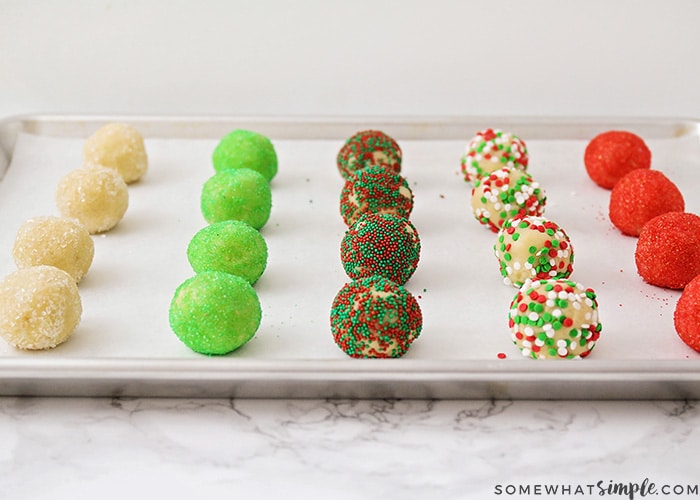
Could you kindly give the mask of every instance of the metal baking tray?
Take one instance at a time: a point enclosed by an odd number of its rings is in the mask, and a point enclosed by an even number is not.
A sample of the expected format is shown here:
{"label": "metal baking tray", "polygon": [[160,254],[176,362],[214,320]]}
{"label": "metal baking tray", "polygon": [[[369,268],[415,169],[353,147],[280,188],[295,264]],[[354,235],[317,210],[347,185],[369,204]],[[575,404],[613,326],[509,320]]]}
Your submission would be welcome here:
{"label": "metal baking tray", "polygon": [[[54,116],[15,116],[0,121],[0,275],[14,271],[11,250],[17,228],[29,216],[56,214],[53,196],[58,178],[81,164],[82,141],[102,124],[119,121],[133,124],[145,137],[151,167],[142,181],[130,187],[130,206],[124,219],[112,232],[95,237],[96,253],[92,269],[80,285],[84,308],[82,323],[68,342],[51,351],[19,352],[0,342],[0,395],[326,398],[678,399],[700,397],[700,355],[681,343],[673,327],[673,312],[679,293],[648,286],[637,276],[633,258],[635,239],[620,235],[606,218],[609,192],[597,187],[587,177],[581,160],[586,143],[597,133],[612,129],[626,129],[641,135],[652,148],[652,165],[680,185],[690,212],[700,213],[700,122],[690,119],[518,117],[284,117]],[[469,208],[470,188],[459,176],[459,160],[469,138],[486,126],[512,131],[528,142],[531,172],[548,193],[546,216],[566,228],[577,256],[572,278],[598,291],[603,332],[591,357],[576,361],[536,361],[523,358],[509,339],[507,308],[516,290],[502,283],[492,248],[496,236],[474,221]],[[333,296],[347,280],[339,260],[339,244],[345,230],[337,206],[343,182],[335,168],[335,155],[347,136],[366,128],[381,129],[396,138],[404,152],[403,173],[413,189],[416,202],[411,218],[421,235],[422,253],[418,270],[406,286],[418,299],[424,314],[423,333],[402,359],[358,360],[349,358],[334,345],[327,320]],[[273,213],[262,233],[270,248],[269,266],[256,286],[263,308],[263,322],[254,339],[237,351],[221,358],[192,354],[169,330],[166,311],[176,285],[191,275],[185,252],[190,237],[205,224],[198,208],[200,187],[213,172],[209,155],[220,138],[234,128],[248,128],[268,135],[276,145],[280,162],[279,175],[272,181]]]}

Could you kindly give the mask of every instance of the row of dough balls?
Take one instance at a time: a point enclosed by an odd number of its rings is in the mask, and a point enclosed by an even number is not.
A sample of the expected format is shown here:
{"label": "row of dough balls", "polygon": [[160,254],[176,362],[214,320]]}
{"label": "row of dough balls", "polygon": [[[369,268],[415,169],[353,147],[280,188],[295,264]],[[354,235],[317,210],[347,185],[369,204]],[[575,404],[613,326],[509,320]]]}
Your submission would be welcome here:
{"label": "row of dough balls", "polygon": [[700,352],[700,228],[700,216],[685,211],[685,199],[679,187],[661,171],[652,167],[652,152],[643,138],[629,131],[621,130],[612,130],[601,133],[591,140],[585,149],[584,164],[589,177],[600,187],[610,190],[609,207],[609,219],[622,234],[638,238],[634,256],[638,274],[646,282],[655,286],[682,291],[674,311],[674,325],[677,333],[683,342],[696,351]]}
{"label": "row of dough balls", "polygon": [[169,309],[169,323],[174,334],[192,351],[206,355],[225,355],[240,348],[254,337],[262,321],[262,310],[254,285],[266,269],[268,256],[267,243],[259,231],[267,222],[270,216],[272,199],[270,184],[278,169],[277,153],[270,139],[255,131],[237,129],[222,137],[212,154],[212,162],[215,172],[203,185],[200,197],[200,206],[203,217],[209,224],[194,235],[187,246],[187,258],[195,274],[180,284],[175,291]]}
{"label": "row of dough balls", "polygon": [[498,234],[493,249],[505,284],[519,289],[509,306],[508,323],[512,340],[524,356],[536,359],[563,359],[582,358],[588,356],[598,340],[601,329],[595,291],[569,279],[573,271],[574,252],[569,238],[563,228],[543,216],[547,199],[545,191],[528,172],[529,158],[526,143],[514,134],[497,129],[488,128],[477,133],[469,142],[461,161],[461,170],[465,181],[473,184],[471,196],[472,213],[478,222]]}
{"label": "row of dough balls", "polygon": [[0,336],[9,344],[19,349],[30,350],[51,349],[66,341],[77,327],[82,315],[82,302],[77,285],[86,274],[93,262],[94,243],[90,235],[112,229],[122,218],[128,205],[127,183],[135,182],[146,172],[148,163],[143,139],[140,133],[128,125],[115,123],[105,125],[86,140],[83,151],[84,166],[69,173],[60,180],[56,193],[56,204],[61,216],[42,216],[29,219],[20,226],[12,249],[13,259],[18,269],[0,281]]}
{"label": "row of dough balls", "polygon": [[384,132],[376,130],[361,130],[345,141],[336,158],[337,167],[345,182],[340,197],[340,214],[348,227],[340,246],[340,256],[345,272],[352,281],[343,285],[334,298],[330,313],[331,331],[336,345],[349,356],[355,358],[394,358],[403,356],[422,331],[422,312],[415,298],[404,286],[416,270],[420,254],[420,239],[416,229],[409,219],[413,206],[413,194],[406,180],[400,174],[402,166],[402,151],[397,142]]}
{"label": "row of dough balls", "polygon": [[115,227],[122,219],[128,207],[129,198],[127,185],[139,180],[146,172],[148,165],[148,160],[143,138],[139,131],[129,125],[121,123],[111,123],[102,127],[86,140],[83,150],[83,166],[70,172],[60,180],[56,193],[56,201],[57,207],[62,216],[79,220],[91,234],[106,232]]}

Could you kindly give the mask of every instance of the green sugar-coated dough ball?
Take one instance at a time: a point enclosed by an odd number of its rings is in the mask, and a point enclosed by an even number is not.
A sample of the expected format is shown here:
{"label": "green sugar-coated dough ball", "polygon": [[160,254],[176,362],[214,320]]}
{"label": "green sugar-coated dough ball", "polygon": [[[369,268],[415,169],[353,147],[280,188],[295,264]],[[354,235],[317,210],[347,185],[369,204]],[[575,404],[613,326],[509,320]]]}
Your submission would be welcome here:
{"label": "green sugar-coated dough ball", "polygon": [[214,150],[212,158],[214,168],[217,172],[230,169],[247,168],[260,172],[269,182],[274,178],[278,169],[278,161],[275,149],[270,139],[263,135],[249,130],[237,129],[224,136]]}
{"label": "green sugar-coated dough ball", "polygon": [[239,220],[247,223],[256,229],[262,228],[270,217],[272,199],[270,186],[266,179],[258,172],[248,169],[236,169],[234,170],[224,170],[217,173],[206,181],[202,188],[201,201],[201,210],[206,221],[210,224],[226,220]]}
{"label": "green sugar-coated dough ball", "polygon": [[210,355],[223,355],[240,348],[254,336],[260,324],[262,313],[257,294],[249,282],[240,277],[220,271],[205,271],[190,278],[181,284],[176,290],[170,306],[169,317],[171,329],[186,346],[198,353]]}
{"label": "green sugar-coated dough ball", "polygon": [[267,264],[268,250],[265,240],[257,230],[245,222],[232,220],[220,222],[207,226],[196,233],[188,245],[187,254],[191,266],[196,273],[204,271],[223,271],[246,279],[249,283],[254,284],[263,273]]}

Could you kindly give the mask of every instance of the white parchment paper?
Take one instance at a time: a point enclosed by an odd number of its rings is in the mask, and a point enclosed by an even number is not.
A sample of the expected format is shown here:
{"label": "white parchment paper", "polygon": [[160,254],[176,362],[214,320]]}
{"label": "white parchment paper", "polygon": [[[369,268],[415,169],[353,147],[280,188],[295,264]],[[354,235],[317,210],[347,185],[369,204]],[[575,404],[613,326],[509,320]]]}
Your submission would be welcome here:
{"label": "white parchment paper", "polygon": [[[79,286],[84,308],[83,320],[69,341],[50,352],[21,353],[0,341],[0,356],[166,359],[196,357],[173,335],[168,324],[168,307],[176,286],[193,274],[187,262],[186,247],[192,235],[206,224],[198,208],[201,185],[214,173],[210,158],[216,140],[170,140],[145,138],[151,167],[143,180],[129,187],[130,206],[122,222],[113,231],[94,237],[96,248],[93,266]],[[506,353],[506,362],[528,362],[511,342],[507,323],[509,304],[517,289],[503,285],[492,249],[496,236],[474,220],[469,207],[470,187],[461,178],[458,165],[465,141],[401,141],[404,156],[403,173],[414,191],[415,206],[411,219],[420,233],[422,244],[421,262],[407,287],[418,299],[424,315],[424,329],[405,357],[432,360],[479,359],[496,360],[499,353]],[[262,232],[270,250],[268,268],[255,286],[263,308],[263,322],[253,341],[228,356],[273,359],[324,359],[352,362],[333,343],[329,325],[329,308],[336,293],[347,280],[339,259],[339,245],[345,230],[337,205],[343,182],[335,167],[335,156],[343,141],[275,141],[280,163],[278,176],[272,181],[273,212]],[[598,291],[603,333],[590,359],[698,359],[700,355],[686,347],[678,338],[673,327],[673,313],[679,293],[647,285],[637,275],[634,262],[635,238],[623,236],[609,223],[607,212],[609,193],[588,180],[582,161],[586,141],[528,141],[531,173],[547,191],[548,201],[545,216],[561,225],[570,235],[576,256],[572,278]],[[83,140],[21,135],[9,168],[0,185],[0,276],[15,270],[11,250],[17,229],[28,217],[57,214],[53,194],[60,177],[80,166]],[[688,211],[700,213],[700,148],[693,137],[650,141],[654,166],[678,184],[685,196]]]}

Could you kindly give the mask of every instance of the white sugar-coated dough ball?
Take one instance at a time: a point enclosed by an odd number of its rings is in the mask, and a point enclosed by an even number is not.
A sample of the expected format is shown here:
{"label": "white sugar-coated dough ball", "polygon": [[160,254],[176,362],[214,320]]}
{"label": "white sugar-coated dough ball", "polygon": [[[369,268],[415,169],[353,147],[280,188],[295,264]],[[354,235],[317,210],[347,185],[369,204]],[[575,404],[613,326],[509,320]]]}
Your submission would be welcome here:
{"label": "white sugar-coated dough ball", "polygon": [[94,243],[87,229],[78,220],[62,217],[46,216],[27,219],[20,227],[16,236],[13,248],[13,255],[16,265],[20,269],[41,265],[50,265],[68,272],[74,279],[76,283],[80,281],[90,268],[94,255]]}
{"label": "white sugar-coated dough ball", "polygon": [[4,278],[0,283],[0,336],[9,344],[19,349],[36,350],[53,348],[67,340],[79,324],[82,313],[82,305],[76,282],[68,273],[53,266],[36,266],[18,270]]}
{"label": "white sugar-coated dough ball", "polygon": [[85,141],[83,151],[85,165],[100,165],[117,170],[126,183],[132,183],[140,179],[148,169],[148,160],[143,138],[140,132],[131,126],[123,123],[110,123],[100,128]]}
{"label": "white sugar-coated dough ball", "polygon": [[128,190],[127,185],[116,170],[103,167],[96,166],[89,168],[82,168],[71,171],[60,180],[56,194],[57,207],[62,216],[76,219],[84,225],[90,234],[108,231],[118,224],[124,215],[128,207]]}

